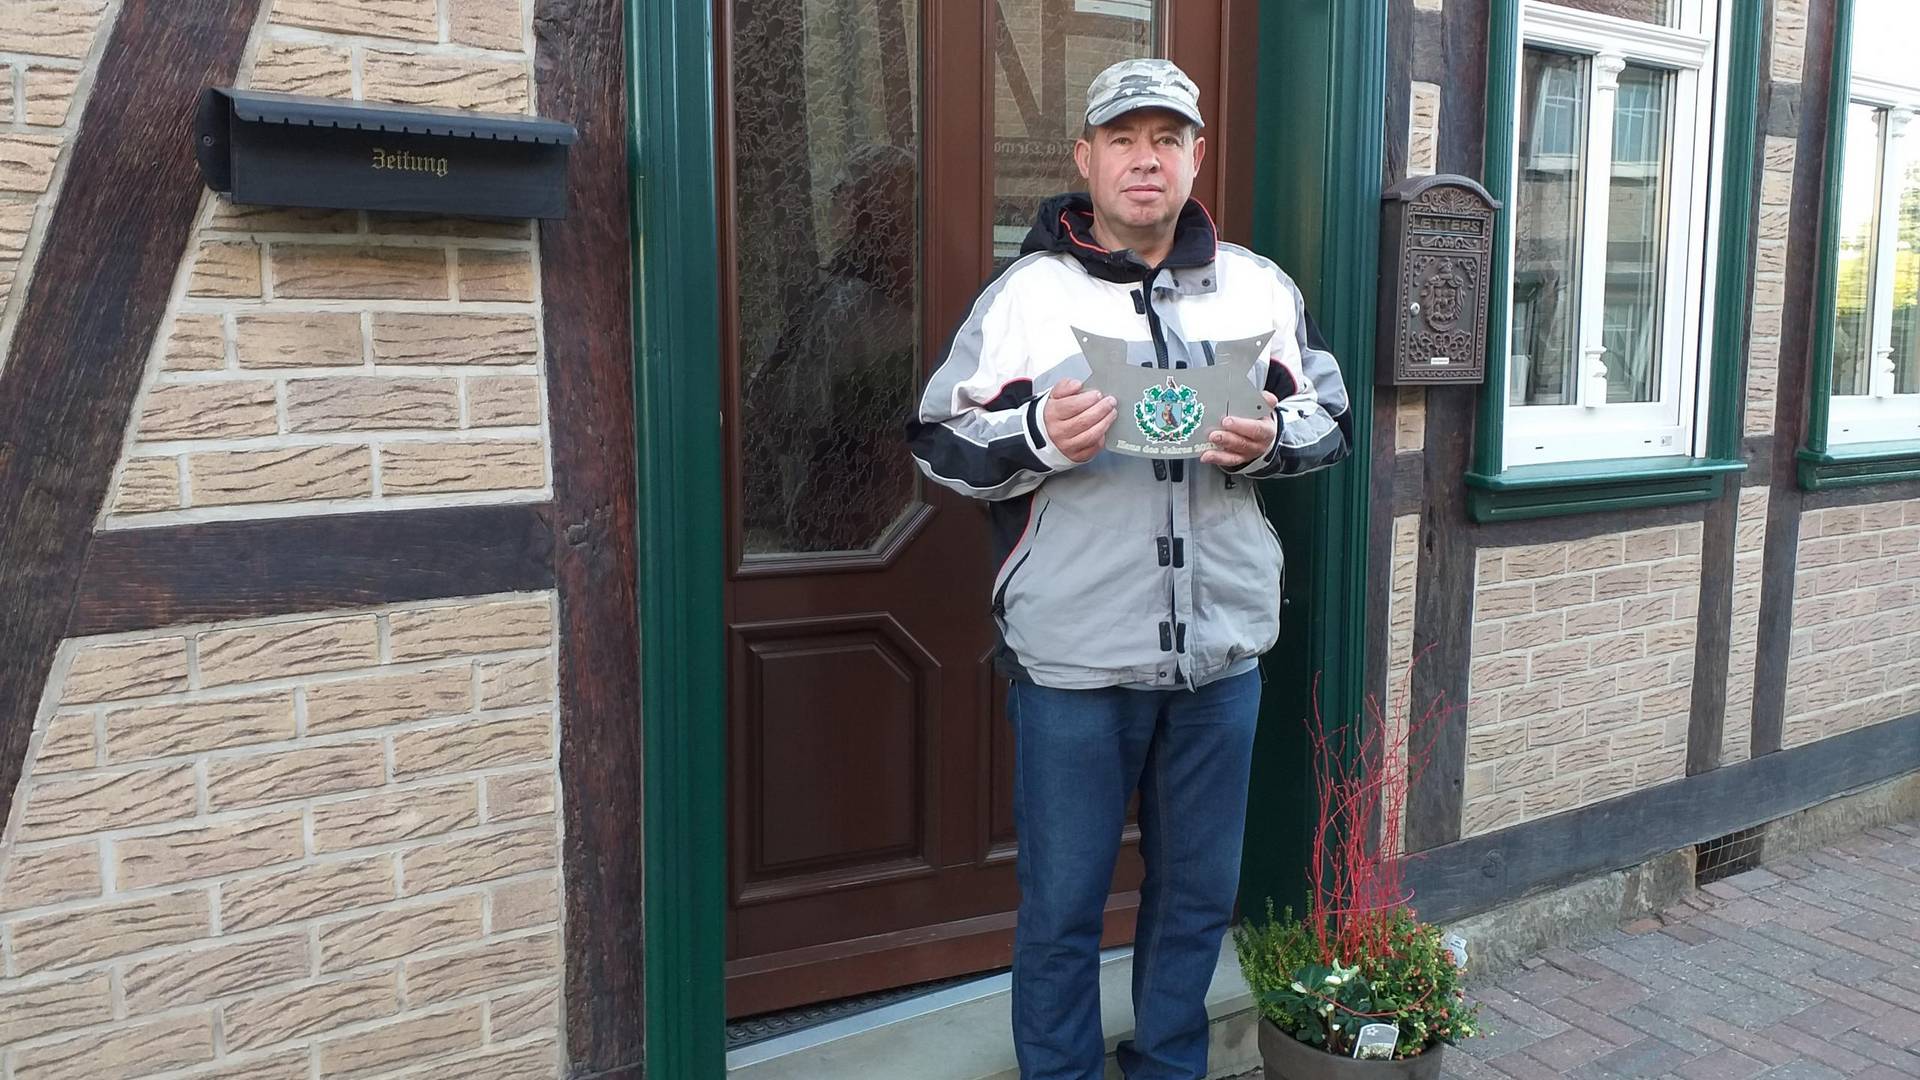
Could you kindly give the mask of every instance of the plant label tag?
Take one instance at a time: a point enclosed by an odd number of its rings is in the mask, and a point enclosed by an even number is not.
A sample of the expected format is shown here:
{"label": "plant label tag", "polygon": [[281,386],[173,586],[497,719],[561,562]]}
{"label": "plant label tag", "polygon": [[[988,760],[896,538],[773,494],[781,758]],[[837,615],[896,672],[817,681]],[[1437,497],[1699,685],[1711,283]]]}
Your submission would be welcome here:
{"label": "plant label tag", "polygon": [[1443,947],[1450,957],[1457,969],[1464,972],[1468,964],[1467,942],[1463,937],[1457,934],[1448,934],[1442,940]]}
{"label": "plant label tag", "polygon": [[1090,370],[1083,386],[1115,397],[1119,414],[1109,428],[1104,445],[1107,450],[1125,455],[1154,458],[1193,458],[1212,446],[1207,436],[1221,428],[1221,420],[1230,415],[1261,420],[1272,412],[1263,394],[1267,345],[1273,332],[1251,338],[1212,342],[1213,365],[1173,369],[1143,366],[1130,360],[1128,342],[1089,333],[1076,327],[1072,331]]}
{"label": "plant label tag", "polygon": [[1397,1045],[1399,1032],[1396,1024],[1370,1023],[1361,1028],[1356,1039],[1354,1057],[1360,1059],[1392,1059]]}

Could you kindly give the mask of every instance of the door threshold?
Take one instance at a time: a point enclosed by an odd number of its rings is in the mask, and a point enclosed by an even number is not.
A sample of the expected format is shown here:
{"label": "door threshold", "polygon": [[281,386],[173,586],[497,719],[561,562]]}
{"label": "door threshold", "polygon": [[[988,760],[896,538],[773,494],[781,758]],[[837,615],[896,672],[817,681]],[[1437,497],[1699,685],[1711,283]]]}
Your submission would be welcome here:
{"label": "door threshold", "polygon": [[[727,1078],[736,1080],[1018,1080],[1010,1029],[1010,975],[999,973],[744,1046],[727,1053]],[[1210,1076],[1235,1076],[1258,1062],[1252,998],[1242,978],[1230,939],[1224,942],[1206,1002],[1211,1025]],[[1102,951],[1100,967],[1102,1014],[1111,1076],[1113,1048],[1133,1032],[1131,1001],[1132,949],[1124,947]]]}

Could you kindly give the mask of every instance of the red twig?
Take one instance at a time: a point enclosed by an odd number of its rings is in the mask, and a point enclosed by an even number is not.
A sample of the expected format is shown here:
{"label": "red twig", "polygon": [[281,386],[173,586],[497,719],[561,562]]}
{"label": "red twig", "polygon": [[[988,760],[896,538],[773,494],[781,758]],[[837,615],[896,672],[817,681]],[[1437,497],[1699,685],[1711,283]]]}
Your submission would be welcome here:
{"label": "red twig", "polygon": [[[1309,864],[1309,921],[1322,964],[1357,963],[1361,957],[1392,955],[1394,915],[1413,900],[1405,886],[1403,838],[1407,795],[1431,761],[1433,736],[1441,721],[1455,706],[1438,696],[1416,715],[1408,715],[1412,681],[1424,652],[1410,667],[1400,709],[1405,724],[1397,725],[1370,695],[1362,718],[1338,730],[1330,730],[1320,709],[1319,680],[1315,680],[1309,735],[1314,761],[1316,813]],[[1353,1016],[1371,1016],[1337,1004]]]}

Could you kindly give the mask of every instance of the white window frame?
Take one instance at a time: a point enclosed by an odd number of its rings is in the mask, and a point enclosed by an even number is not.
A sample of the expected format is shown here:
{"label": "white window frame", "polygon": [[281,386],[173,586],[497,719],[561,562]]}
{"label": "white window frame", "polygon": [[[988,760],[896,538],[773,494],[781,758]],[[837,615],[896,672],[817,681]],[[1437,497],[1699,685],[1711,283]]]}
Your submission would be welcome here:
{"label": "white window frame", "polygon": [[[1704,456],[1706,435],[1704,387],[1711,329],[1706,303],[1717,230],[1710,228],[1719,200],[1720,147],[1725,118],[1712,103],[1724,100],[1725,61],[1715,43],[1726,38],[1732,5],[1704,0],[1682,0],[1676,28],[1525,0],[1521,9],[1520,45],[1580,55],[1588,59],[1586,166],[1584,174],[1576,402],[1570,405],[1517,405],[1506,398],[1502,467],[1635,457]],[[1606,242],[1618,77],[1629,63],[1673,71],[1666,233],[1664,237],[1660,393],[1653,403],[1607,403],[1604,333]],[[1522,63],[1515,63],[1514,101],[1522,102]],[[1514,177],[1522,175],[1517,138],[1512,149]],[[1513,282],[1510,275],[1502,300],[1511,305]],[[1513,342],[1510,325],[1505,347],[1511,359]],[[1509,246],[1509,266],[1517,253]]]}
{"label": "white window frame", "polygon": [[[1895,393],[1896,367],[1892,357],[1892,323],[1898,232],[1899,181],[1909,163],[1920,153],[1920,124],[1912,123],[1920,108],[1920,81],[1887,79],[1884,73],[1853,73],[1848,100],[1877,110],[1886,120],[1865,134],[1880,140],[1875,188],[1875,250],[1869,254],[1869,278],[1873,293],[1868,299],[1869,331],[1869,388],[1864,395],[1829,393],[1828,445],[1920,440],[1920,393]],[[1849,130],[1846,138],[1861,138],[1863,133]]]}

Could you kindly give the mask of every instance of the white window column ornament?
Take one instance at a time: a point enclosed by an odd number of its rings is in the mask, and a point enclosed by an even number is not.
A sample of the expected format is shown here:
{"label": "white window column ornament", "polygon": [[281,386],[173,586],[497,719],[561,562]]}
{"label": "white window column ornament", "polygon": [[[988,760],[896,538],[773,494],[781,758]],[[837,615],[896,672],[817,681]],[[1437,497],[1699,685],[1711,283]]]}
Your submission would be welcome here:
{"label": "white window column ornament", "polygon": [[1602,52],[1591,60],[1592,88],[1584,186],[1584,241],[1582,247],[1582,368],[1577,390],[1579,404],[1594,410],[1607,403],[1608,379],[1603,335],[1606,291],[1605,278],[1608,253],[1608,218],[1612,169],[1613,134],[1620,76],[1627,62],[1620,53]]}
{"label": "white window column ornament", "polygon": [[1893,359],[1892,324],[1897,258],[1900,186],[1910,152],[1906,133],[1915,112],[1911,107],[1903,106],[1887,110],[1877,220],[1876,251],[1872,257],[1871,350],[1869,394],[1877,399],[1894,395],[1896,383],[1896,366]]}

